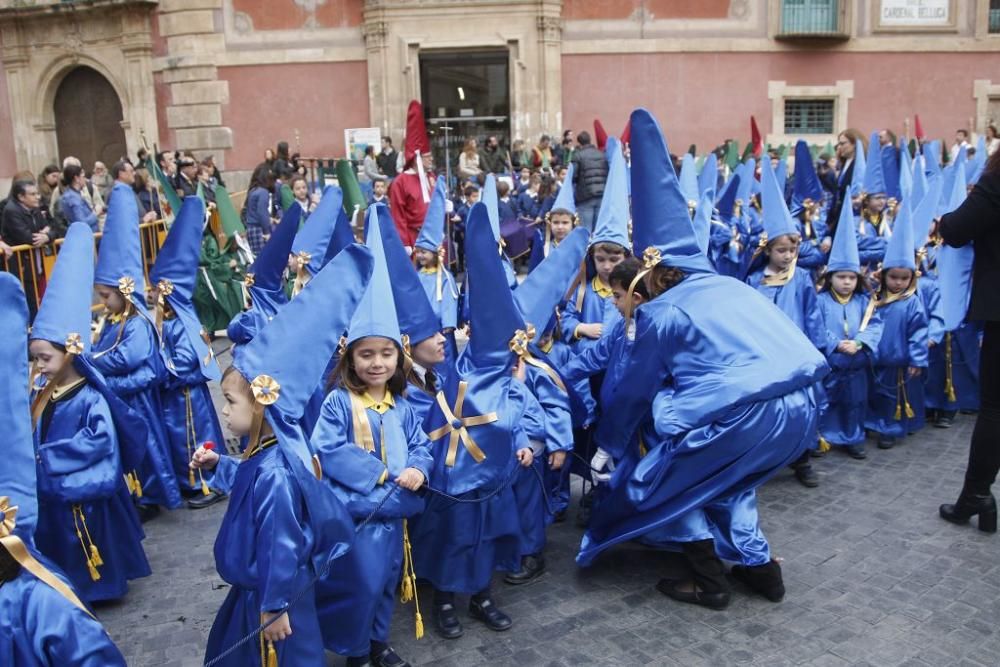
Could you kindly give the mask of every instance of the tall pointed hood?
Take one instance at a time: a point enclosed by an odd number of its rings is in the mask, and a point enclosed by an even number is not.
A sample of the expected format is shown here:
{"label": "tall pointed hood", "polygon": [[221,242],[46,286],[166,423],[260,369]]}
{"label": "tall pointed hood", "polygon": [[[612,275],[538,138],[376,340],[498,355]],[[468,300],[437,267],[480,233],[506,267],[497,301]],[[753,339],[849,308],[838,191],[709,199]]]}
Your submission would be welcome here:
{"label": "tall pointed hood", "polygon": [[365,210],[367,201],[360,187],[355,169],[352,162],[346,159],[339,159],[335,167],[338,184],[343,194],[343,207],[349,220],[353,222],[357,213]]}
{"label": "tall pointed hood", "polygon": [[702,195],[693,220],[693,225],[699,248],[707,257],[708,253],[713,213],[714,207],[710,192],[706,191]]}
{"label": "tall pointed hood", "polygon": [[757,182],[755,177],[756,165],[756,161],[751,158],[741,164],[737,172],[740,176],[739,188],[737,192],[737,201],[741,204],[744,215],[746,214],[753,194],[754,187]]}
{"label": "tall pointed hood", "polygon": [[415,267],[403,245],[388,207],[376,206],[379,229],[400,331],[408,340],[409,344],[413,346],[431,337],[439,331],[440,322],[428,299]]}
{"label": "tall pointed hood", "polygon": [[899,150],[893,145],[881,146],[879,155],[887,197],[896,199],[898,202],[901,198],[900,180],[901,182]]}
{"label": "tall pointed hood", "polygon": [[566,211],[573,215],[576,215],[575,193],[574,192],[573,179],[575,171],[575,163],[571,162],[567,169],[567,172],[563,182],[558,191],[554,202],[551,211]]}
{"label": "tall pointed hood", "polygon": [[146,312],[145,299],[145,278],[144,274],[141,242],[138,223],[139,218],[135,192],[125,184],[117,182],[114,186],[109,197],[108,208],[94,276],[95,283],[115,287],[142,312]]}
{"label": "tall pointed hood", "polygon": [[[221,370],[215,358],[192,301],[198,268],[205,211],[204,201],[194,195],[185,198],[173,224],[150,272],[150,280],[158,290],[157,317],[157,327],[162,322],[163,310],[162,300],[168,303],[183,326],[186,337],[200,361],[199,367],[205,380],[218,380],[221,376]],[[167,370],[174,371],[172,351],[161,345],[161,351]]]}
{"label": "tall pointed hood", "polygon": [[741,174],[737,171],[732,176],[724,187],[716,205],[719,212],[720,219],[725,222],[731,222],[734,214],[734,208],[736,201],[742,178]]}
{"label": "tall pointed hood", "polygon": [[923,247],[927,241],[933,219],[937,215],[943,182],[942,177],[935,177],[931,182],[927,194],[918,202],[911,198],[911,206],[916,205],[912,210],[912,220],[915,244],[918,249]]}
{"label": "tall pointed hood", "polygon": [[469,213],[466,234],[466,253],[468,272],[468,284],[467,297],[469,301],[471,336],[466,352],[470,361],[477,367],[508,366],[512,360],[509,344],[516,330],[524,329],[524,322],[517,310],[500,258],[496,250],[496,241],[487,225],[488,215],[486,205],[480,202],[473,205]]}
{"label": "tall pointed hood", "polygon": [[867,163],[864,145],[859,138],[855,143],[854,161],[851,181],[850,186],[850,193],[852,198],[859,196],[864,190],[863,184],[865,180],[865,176],[867,169]]}
{"label": "tall pointed hood", "polygon": [[586,255],[588,244],[588,234],[586,229],[578,227],[571,232],[525,279],[514,291],[514,300],[526,324],[534,325],[540,336],[553,316],[558,305],[564,296]]}
{"label": "tall pointed hood", "polygon": [[888,241],[882,265],[883,270],[894,268],[906,268],[915,271],[915,251],[914,232],[910,206],[908,202],[903,201],[898,207],[892,234]]}
{"label": "tall pointed hood", "polygon": [[967,158],[966,150],[963,146],[959,151],[954,163],[949,165],[942,171],[943,183],[938,214],[943,215],[952,211],[959,206],[966,196],[965,169]]}
{"label": "tall pointed hood", "polygon": [[94,242],[92,230],[85,222],[75,222],[69,227],[32,327],[31,338],[42,340],[69,348],[68,341],[73,340],[80,346],[78,354],[89,353],[91,345],[91,308],[94,279]]}
{"label": "tall pointed hood", "polygon": [[973,186],[979,179],[985,167],[987,156],[986,141],[984,135],[980,135],[978,139],[974,156],[967,161],[966,170],[966,183]]}
{"label": "tall pointed hood", "polygon": [[345,248],[355,243],[356,241],[351,223],[343,207],[335,213],[337,215],[333,230],[332,236],[327,247],[323,263],[323,267]]}
{"label": "tall pointed hood", "polygon": [[707,156],[698,177],[698,183],[699,199],[707,192],[711,192],[711,197],[714,201],[718,178],[718,159],[715,152],[710,152]]}
{"label": "tall pointed hood", "polygon": [[941,172],[940,158],[941,154],[941,145],[939,141],[936,140],[923,144],[922,151],[924,159],[924,167],[925,173],[929,176],[933,174]]}
{"label": "tall pointed hood", "polygon": [[630,116],[630,126],[634,140],[632,144],[633,246],[648,265],[662,264],[690,272],[715,272],[709,261],[700,248],[692,224],[687,202],[682,192],[671,162],[667,143],[655,118],[646,109],[636,109]]}
{"label": "tall pointed hood", "polygon": [[771,166],[771,161],[765,158],[761,163],[762,213],[762,222],[768,241],[772,242],[781,236],[797,234],[798,228],[787,207],[784,197]]}
{"label": "tall pointed hood", "polygon": [[784,199],[786,190],[787,178],[788,174],[787,167],[787,157],[784,156],[778,159],[778,164],[774,169],[774,173],[778,186],[779,191]]}
{"label": "tall pointed hood", "polygon": [[861,272],[860,259],[856,235],[854,228],[854,218],[851,206],[846,205],[841,208],[840,215],[831,249],[826,271],[830,273],[841,271],[851,271],[857,273]]}
{"label": "tall pointed hood", "polygon": [[418,237],[415,242],[415,246],[433,252],[437,252],[444,242],[447,189],[444,178],[439,176],[425,218]]}
{"label": "tall pointed hood", "polygon": [[427,135],[422,105],[416,100],[411,100],[408,107],[407,113],[404,151],[407,164],[418,155],[426,155],[430,153],[430,143]]}
{"label": "tall pointed hood", "polygon": [[295,236],[292,245],[292,251],[300,271],[307,270],[311,276],[319,272],[326,258],[327,250],[334,233],[334,228],[343,204],[343,191],[338,187],[329,184],[324,190],[319,203]]}
{"label": "tall pointed hood", "polygon": [[887,190],[883,170],[881,156],[881,151],[877,132],[873,132],[869,141],[868,153],[866,157],[866,168],[862,185],[862,192],[866,195],[885,194]]}
{"label": "tall pointed hood", "polygon": [[292,209],[284,213],[280,222],[273,231],[271,237],[249,268],[246,280],[251,297],[252,308],[259,310],[267,317],[272,316],[282,304],[287,302],[282,277],[288,263],[288,259],[298,228],[300,213]]}
{"label": "tall pointed hood", "polygon": [[681,191],[688,203],[689,209],[695,208],[700,199],[700,195],[698,185],[697,170],[694,156],[689,153],[684,153],[681,159],[681,169],[679,177],[679,183]]}
{"label": "tall pointed hood", "polygon": [[[937,257],[937,266],[941,291],[942,314],[946,330],[954,330],[962,323],[966,316],[971,295],[975,254],[974,243],[958,248],[954,248],[945,244],[939,250]],[[950,183],[950,191],[944,195],[947,202],[941,210],[942,214],[952,212],[959,208],[967,197],[967,189],[965,179],[965,170],[962,163],[965,157],[965,150],[961,149],[959,158],[951,169],[956,173]]]}
{"label": "tall pointed hood", "polygon": [[626,249],[630,249],[628,225],[629,221],[629,205],[626,167],[624,155],[618,148],[617,140],[612,137],[609,141],[609,146],[614,148],[609,166],[609,171],[594,230],[590,240],[591,245],[603,242],[615,243]]}
{"label": "tall pointed hood", "polygon": [[904,145],[900,150],[899,189],[900,195],[900,199],[908,198],[912,198],[913,188],[913,162],[908,148]]}
{"label": "tall pointed hood", "polygon": [[[496,180],[494,174],[487,174],[481,193],[481,200],[486,210],[489,223],[495,239],[499,243],[501,239],[498,200],[498,194],[496,186]],[[570,175],[568,171],[567,180]]]}
{"label": "tall pointed hood", "polygon": [[823,190],[817,174],[811,152],[807,143],[803,140],[798,140],[795,146],[794,153],[795,158],[793,180],[793,189],[790,208],[791,215],[798,215],[805,207],[805,200],[810,200],[815,203],[821,202],[823,195]]}
{"label": "tall pointed hood", "polygon": [[391,339],[402,346],[400,329],[393,297],[390,278],[379,224],[377,224],[379,205],[371,205],[366,214],[366,246],[371,252],[374,262],[371,279],[348,327],[347,343],[350,344],[364,337],[375,336]]}
{"label": "tall pointed hood", "polygon": [[597,148],[603,151],[606,149],[608,139],[608,135],[600,120],[595,118],[593,123],[594,127],[594,137]]}
{"label": "tall pointed hood", "polygon": [[[28,381],[28,313],[25,295],[19,281],[11,273],[0,273],[0,307],[5,315],[0,318],[0,338],[5,342],[0,348],[0,364],[4,392],[0,392],[0,408],[4,417],[4,437],[3,464],[0,468],[0,538],[7,538],[10,533],[31,545],[38,518],[35,451],[33,444]],[[72,224],[70,230],[81,225],[89,236],[90,228],[84,222]],[[82,231],[77,231],[76,238],[86,241]],[[57,342],[62,345],[66,340],[63,335]],[[64,279],[73,278],[64,271]],[[36,338],[50,339],[48,334]],[[92,245],[90,259],[92,264]]]}

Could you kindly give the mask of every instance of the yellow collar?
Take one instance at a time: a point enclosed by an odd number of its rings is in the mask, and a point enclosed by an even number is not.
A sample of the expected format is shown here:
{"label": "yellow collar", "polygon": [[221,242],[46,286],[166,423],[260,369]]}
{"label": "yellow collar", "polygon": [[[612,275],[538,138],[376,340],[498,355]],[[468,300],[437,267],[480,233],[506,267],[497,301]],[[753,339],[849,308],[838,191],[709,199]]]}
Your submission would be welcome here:
{"label": "yellow collar", "polygon": [[830,293],[834,300],[841,305],[847,305],[851,300],[853,296],[853,293],[848,295],[845,297],[840,296],[839,294],[832,289],[830,289]]}
{"label": "yellow collar", "polygon": [[613,292],[611,288],[603,283],[598,276],[595,276],[590,285],[597,295],[603,299],[611,298],[613,296]]}
{"label": "yellow collar", "polygon": [[432,267],[422,267],[418,270],[423,274],[428,274],[428,275],[437,273],[438,267],[434,266]]}
{"label": "yellow collar", "polygon": [[387,389],[384,398],[382,402],[377,402],[367,391],[361,395],[361,400],[362,404],[365,409],[372,409],[380,415],[395,407],[394,397]]}
{"label": "yellow collar", "polygon": [[548,342],[543,345],[540,345],[539,348],[542,352],[548,354],[552,348],[554,343],[554,339],[550,339]]}
{"label": "yellow collar", "polygon": [[54,388],[49,399],[55,402],[87,381],[85,378],[81,377],[76,380],[68,384],[58,386]]}
{"label": "yellow collar", "polygon": [[113,324],[117,324],[123,321],[124,317],[124,313],[120,313],[116,314],[113,313],[108,315],[108,321]]}

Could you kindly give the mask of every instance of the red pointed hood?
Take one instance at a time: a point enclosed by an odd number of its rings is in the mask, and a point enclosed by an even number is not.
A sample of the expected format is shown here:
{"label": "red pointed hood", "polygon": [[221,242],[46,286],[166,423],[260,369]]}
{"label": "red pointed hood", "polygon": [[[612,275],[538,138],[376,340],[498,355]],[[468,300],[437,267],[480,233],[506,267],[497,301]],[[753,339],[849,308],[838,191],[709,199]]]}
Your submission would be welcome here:
{"label": "red pointed hood", "polygon": [[409,105],[407,114],[405,140],[405,160],[408,162],[413,159],[418,152],[423,155],[430,154],[430,144],[427,135],[422,106],[418,101],[412,100]]}

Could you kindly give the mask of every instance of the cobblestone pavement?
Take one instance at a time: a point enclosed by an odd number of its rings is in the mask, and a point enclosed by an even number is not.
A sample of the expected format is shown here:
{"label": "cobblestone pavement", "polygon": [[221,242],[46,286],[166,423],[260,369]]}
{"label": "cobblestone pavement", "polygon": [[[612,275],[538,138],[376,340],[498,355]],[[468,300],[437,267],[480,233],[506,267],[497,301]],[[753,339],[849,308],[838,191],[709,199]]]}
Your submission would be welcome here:
{"label": "cobblestone pavement", "polygon": [[[415,665],[465,666],[598,665],[934,665],[1000,665],[1000,537],[948,524],[937,517],[937,504],[953,501],[960,488],[973,417],[961,416],[951,430],[927,429],[891,451],[879,451],[870,443],[868,461],[858,462],[834,451],[816,463],[823,482],[815,491],[802,488],[786,470],[760,491],[762,521],[776,556],[783,558],[787,597],[775,605],[736,586],[733,603],[724,613],[678,604],[658,594],[652,586],[668,569],[665,556],[634,546],[618,547],[585,571],[572,563],[581,534],[571,521],[552,527],[547,555],[549,571],[532,585],[512,589],[497,579],[494,587],[498,604],[514,618],[514,628],[496,635],[463,615],[467,634],[456,642],[436,638],[432,628],[429,590],[420,589],[427,636],[414,640],[412,605],[397,607],[393,636],[396,650]],[[179,510],[147,524],[146,548],[155,574],[134,583],[126,599],[97,611],[133,667],[201,665],[208,631],[227,589],[214,570],[212,547],[225,504],[201,511]],[[330,656],[330,666],[344,661]]]}

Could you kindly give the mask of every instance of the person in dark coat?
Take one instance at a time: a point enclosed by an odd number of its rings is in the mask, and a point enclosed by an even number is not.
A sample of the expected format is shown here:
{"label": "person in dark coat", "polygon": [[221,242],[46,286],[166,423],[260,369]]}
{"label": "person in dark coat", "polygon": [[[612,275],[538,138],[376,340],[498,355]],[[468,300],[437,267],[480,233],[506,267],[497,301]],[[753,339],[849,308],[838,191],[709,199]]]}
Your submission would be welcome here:
{"label": "person in dark coat", "polygon": [[599,210],[608,173],[608,164],[605,153],[592,144],[589,132],[583,131],[577,135],[578,148],[573,152],[572,162],[575,166],[573,176],[574,193],[580,225],[593,232]]}
{"label": "person in dark coat", "polygon": [[969,462],[961,495],[954,504],[940,505],[940,516],[953,523],[965,523],[973,516],[978,515],[980,531],[997,532],[997,503],[990,491],[1000,469],[1000,341],[1000,297],[996,289],[1000,282],[1000,163],[1000,152],[996,152],[989,160],[982,175],[963,204],[955,211],[942,217],[938,230],[945,244],[957,248],[973,243],[975,255],[973,262],[971,296],[966,320],[984,322],[980,362],[980,408],[971,439]]}
{"label": "person in dark coat", "polygon": [[42,258],[42,248],[50,243],[52,231],[39,206],[40,196],[37,186],[34,181],[19,180],[14,182],[10,195],[0,217],[0,237],[10,246],[31,245],[33,250],[14,253],[6,262],[8,271],[19,277],[24,289],[29,309],[29,317],[33,319],[37,311],[38,302],[44,290],[45,280]]}

